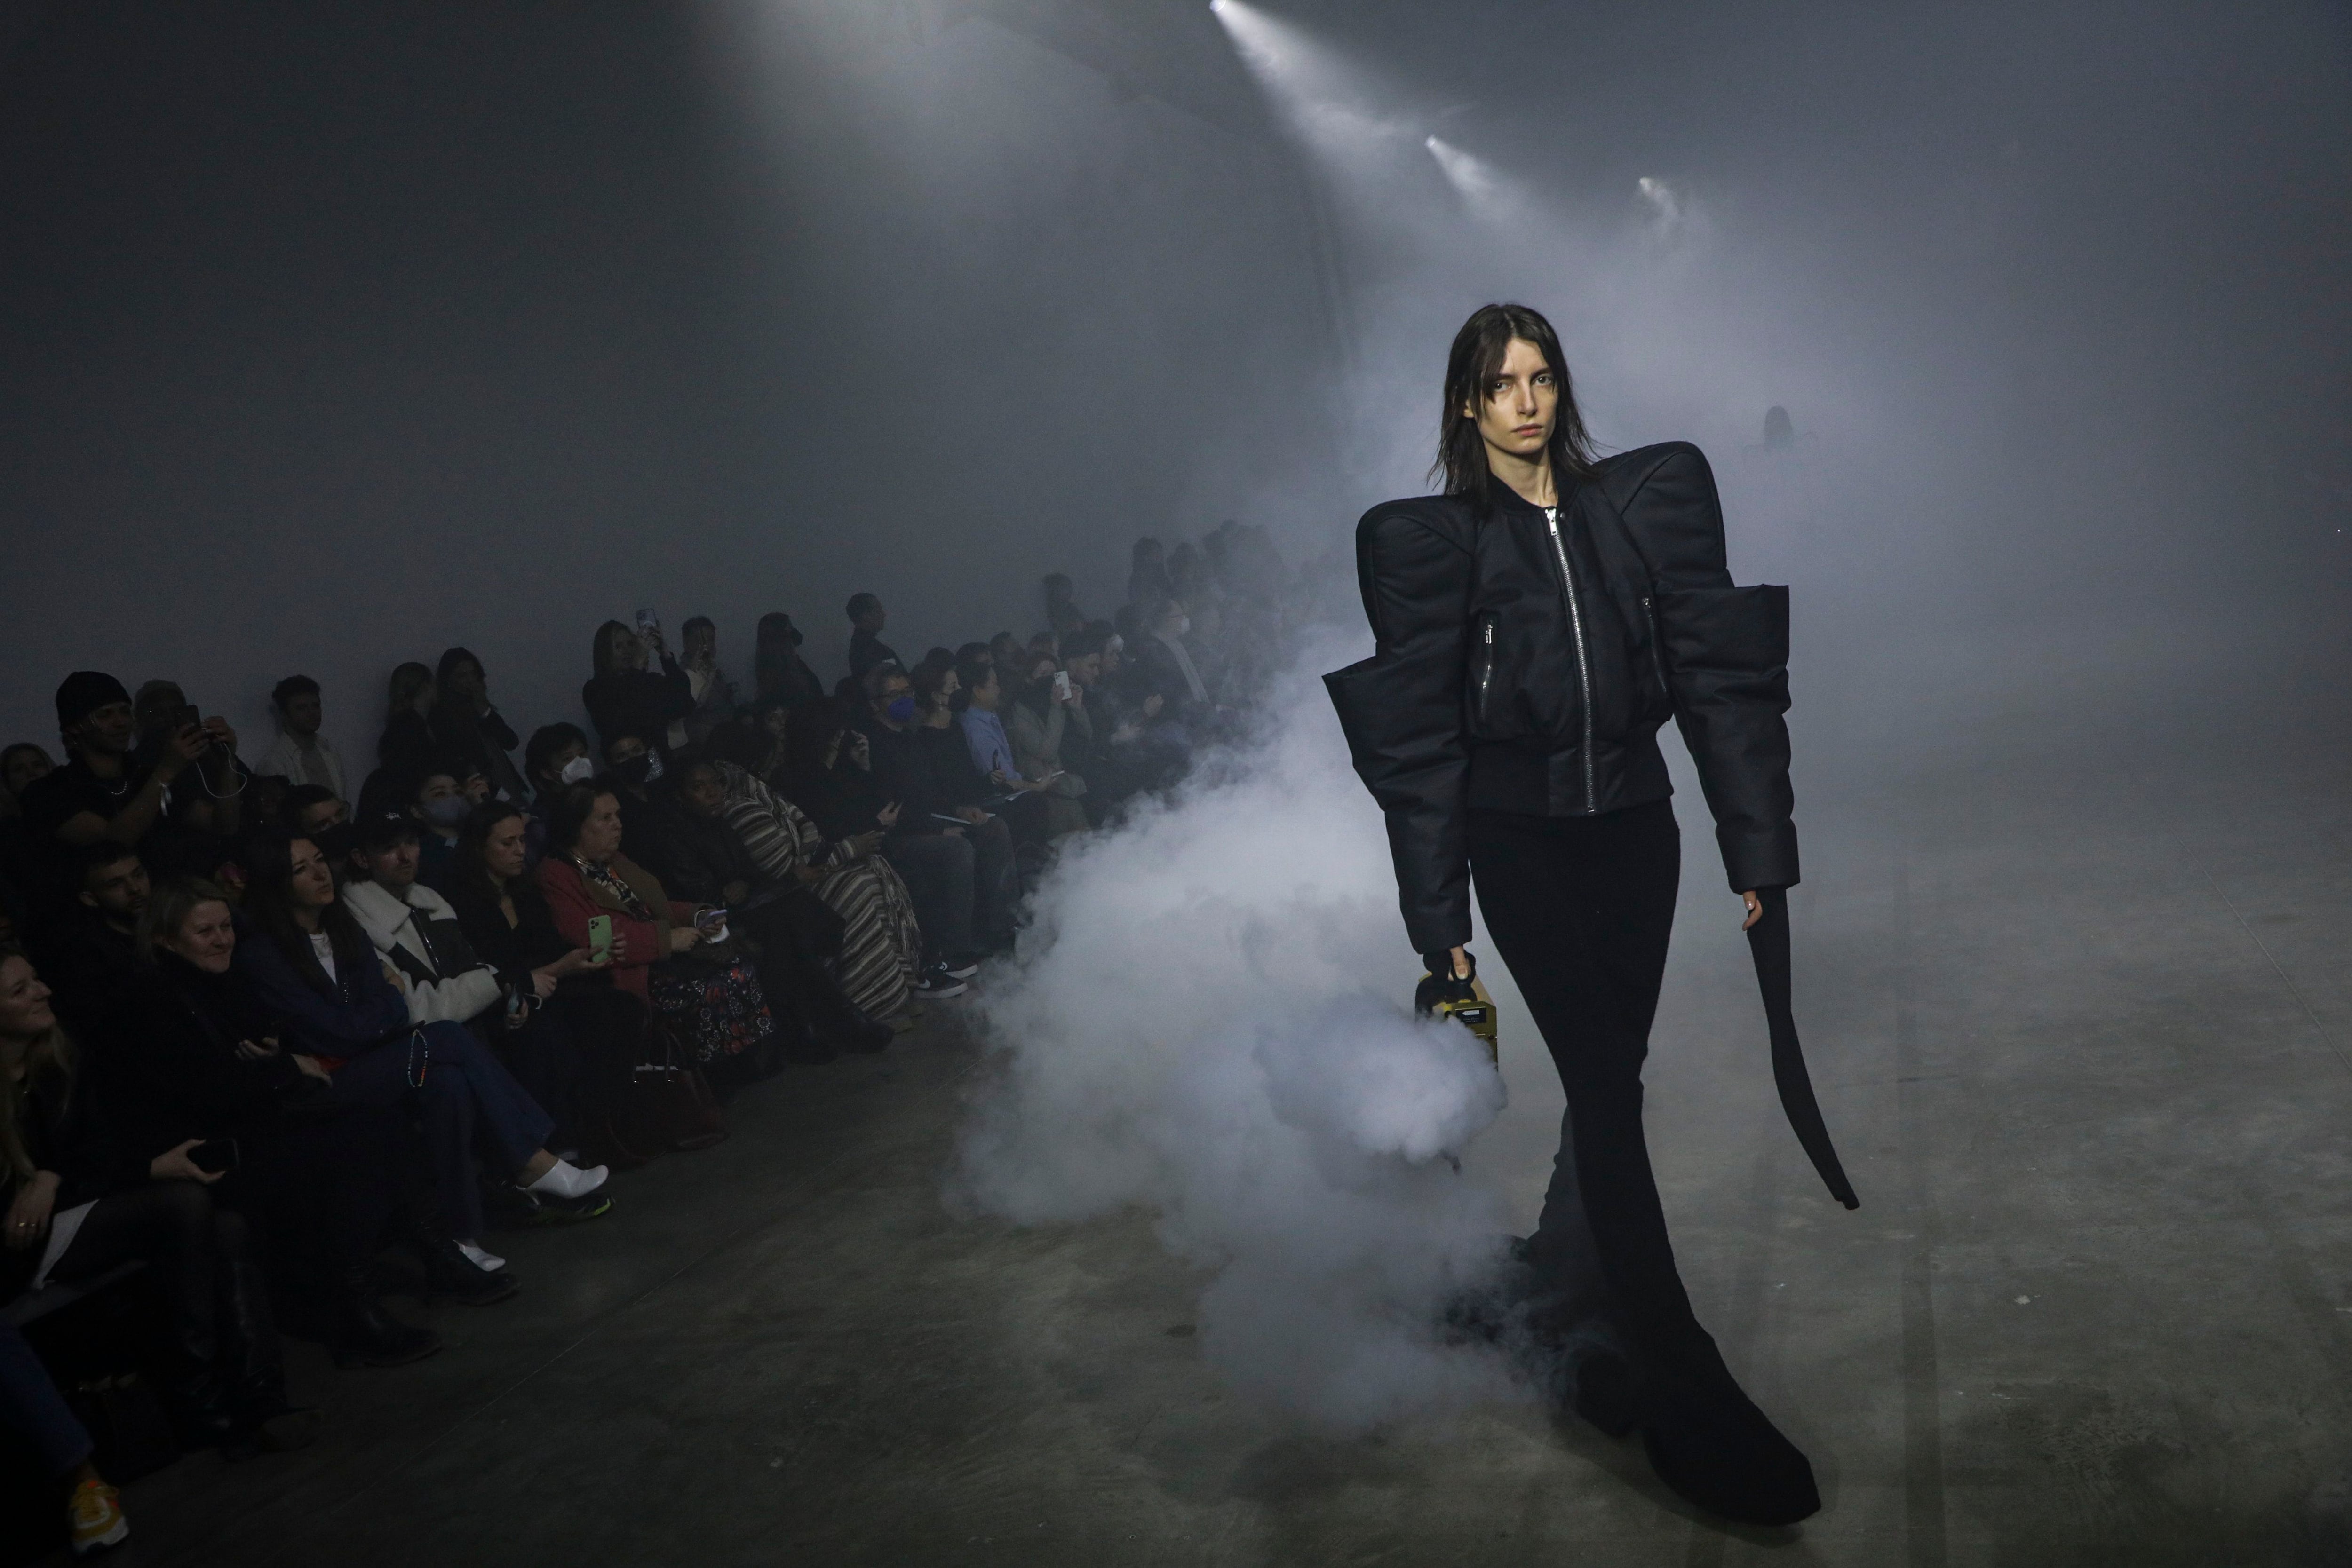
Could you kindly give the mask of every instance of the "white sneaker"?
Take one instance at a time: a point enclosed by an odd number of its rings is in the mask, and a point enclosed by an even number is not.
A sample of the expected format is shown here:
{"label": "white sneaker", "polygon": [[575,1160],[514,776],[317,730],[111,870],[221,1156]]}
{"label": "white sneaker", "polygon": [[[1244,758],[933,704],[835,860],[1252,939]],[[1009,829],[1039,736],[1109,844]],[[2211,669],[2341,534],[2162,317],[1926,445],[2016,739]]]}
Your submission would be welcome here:
{"label": "white sneaker", "polygon": [[456,1244],[462,1254],[478,1268],[486,1272],[493,1272],[505,1268],[506,1259],[488,1252],[472,1240],[458,1240]]}
{"label": "white sneaker", "polygon": [[609,1175],[607,1166],[600,1166],[583,1170],[559,1157],[550,1170],[535,1180],[522,1186],[523,1191],[545,1194],[565,1199],[576,1199],[594,1191],[604,1184]]}

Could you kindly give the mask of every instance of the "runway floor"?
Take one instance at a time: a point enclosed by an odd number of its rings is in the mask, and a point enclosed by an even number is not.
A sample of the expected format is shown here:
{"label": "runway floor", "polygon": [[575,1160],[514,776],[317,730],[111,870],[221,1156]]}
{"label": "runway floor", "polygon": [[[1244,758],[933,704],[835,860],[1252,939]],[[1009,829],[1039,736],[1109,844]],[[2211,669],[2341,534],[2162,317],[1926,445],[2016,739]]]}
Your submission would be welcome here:
{"label": "runway floor", "polygon": [[[526,1290],[506,1306],[433,1313],[450,1348],[413,1369],[341,1375],[299,1346],[296,1392],[331,1410],[317,1449],[236,1466],[192,1458],[131,1489],[136,1563],[908,1564],[1735,1563],[2262,1565],[2352,1561],[2346,1369],[2352,1366],[2352,1227],[2345,1132],[2352,1123],[2352,820],[2339,754],[2252,768],[2166,751],[2136,771],[2037,761],[1916,770],[1896,789],[1817,790],[1797,915],[1801,1007],[1823,1102],[1865,1206],[1848,1215],[1824,1196],[1773,1103],[1751,978],[1692,793],[1684,911],[1653,1051],[1652,1134],[1686,1278],[1735,1368],[1816,1461],[1828,1507],[1797,1532],[1730,1532],[1695,1519],[1650,1480],[1639,1450],[1507,1406],[1344,1441],[1290,1430],[1223,1387],[1202,1366],[1192,1313],[1199,1281],[1160,1252],[1145,1215],[1036,1233],[947,1213],[940,1178],[981,1058],[950,1022],[934,1021],[880,1057],[793,1072],[745,1096],[730,1143],[623,1178],[614,1216],[577,1230],[503,1239]],[[1514,1104],[1469,1155],[1535,1207],[1558,1120],[1559,1089],[1507,990],[1505,1064]]]}

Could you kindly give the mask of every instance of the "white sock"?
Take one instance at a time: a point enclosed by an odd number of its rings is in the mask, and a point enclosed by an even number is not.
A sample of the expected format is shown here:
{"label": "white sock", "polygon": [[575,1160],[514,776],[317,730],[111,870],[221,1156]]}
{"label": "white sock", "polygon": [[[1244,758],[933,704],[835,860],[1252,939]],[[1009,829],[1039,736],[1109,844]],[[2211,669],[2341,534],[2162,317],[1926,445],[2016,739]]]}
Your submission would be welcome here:
{"label": "white sock", "polygon": [[550,1169],[540,1177],[524,1185],[524,1190],[547,1193],[568,1199],[574,1199],[592,1192],[603,1185],[608,1174],[607,1167],[600,1166],[584,1171],[560,1157]]}

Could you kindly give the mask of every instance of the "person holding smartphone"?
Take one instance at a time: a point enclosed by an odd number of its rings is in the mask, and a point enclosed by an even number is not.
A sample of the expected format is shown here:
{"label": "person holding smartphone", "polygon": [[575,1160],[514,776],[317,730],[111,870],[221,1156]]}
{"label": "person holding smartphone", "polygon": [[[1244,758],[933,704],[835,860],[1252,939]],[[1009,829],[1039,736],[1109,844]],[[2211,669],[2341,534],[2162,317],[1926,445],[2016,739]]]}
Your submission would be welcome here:
{"label": "person holding smartphone", "polygon": [[238,828],[234,731],[219,717],[173,726],[139,757],[141,737],[130,693],[118,679],[102,672],[77,671],[58,686],[54,702],[68,761],[26,787],[22,802],[26,834],[39,857],[40,885],[34,894],[47,910],[68,904],[79,889],[79,869],[73,851],[103,838],[141,849],[151,865],[162,864],[150,838],[175,815],[187,827],[226,836]]}
{"label": "person holding smartphone", "polygon": [[583,686],[582,701],[600,738],[607,745],[623,733],[646,737],[667,759],[670,746],[670,726],[688,719],[695,708],[694,688],[688,673],[666,647],[659,624],[649,618],[636,630],[616,620],[601,624],[593,643],[593,677]]}

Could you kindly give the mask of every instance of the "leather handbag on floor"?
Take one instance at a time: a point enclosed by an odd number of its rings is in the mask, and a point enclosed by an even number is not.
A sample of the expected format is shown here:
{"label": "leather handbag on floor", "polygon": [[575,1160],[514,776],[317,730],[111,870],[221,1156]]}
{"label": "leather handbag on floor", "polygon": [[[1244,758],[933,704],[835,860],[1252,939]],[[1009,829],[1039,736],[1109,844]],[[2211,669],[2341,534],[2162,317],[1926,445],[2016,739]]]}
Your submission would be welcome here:
{"label": "leather handbag on floor", "polygon": [[667,1020],[648,1009],[646,1059],[635,1066],[610,1123],[611,1140],[636,1156],[707,1149],[724,1140],[729,1134],[724,1113],[701,1071],[683,1060]]}

